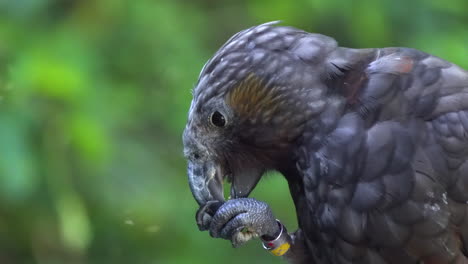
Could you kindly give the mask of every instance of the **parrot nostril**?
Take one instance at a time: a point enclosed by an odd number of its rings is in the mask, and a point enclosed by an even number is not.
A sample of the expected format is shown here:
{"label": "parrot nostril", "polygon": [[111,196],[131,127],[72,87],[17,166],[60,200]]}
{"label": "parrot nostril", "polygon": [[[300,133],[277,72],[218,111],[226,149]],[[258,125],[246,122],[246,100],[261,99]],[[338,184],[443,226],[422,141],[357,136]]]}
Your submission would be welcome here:
{"label": "parrot nostril", "polygon": [[200,159],[200,154],[196,153],[193,153],[192,156],[194,160],[196,160]]}

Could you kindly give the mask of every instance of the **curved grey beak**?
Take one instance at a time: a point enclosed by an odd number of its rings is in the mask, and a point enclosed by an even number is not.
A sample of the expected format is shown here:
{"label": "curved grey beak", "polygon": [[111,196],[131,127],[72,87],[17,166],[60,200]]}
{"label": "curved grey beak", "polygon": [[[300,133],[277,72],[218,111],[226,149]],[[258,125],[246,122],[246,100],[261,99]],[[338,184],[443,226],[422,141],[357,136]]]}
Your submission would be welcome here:
{"label": "curved grey beak", "polygon": [[[191,191],[194,197],[201,207],[210,201],[216,201],[225,202],[224,194],[223,181],[226,173],[223,167],[218,163],[211,161],[188,161],[188,178]],[[233,199],[247,197],[257,184],[262,174],[262,170],[251,167],[247,164],[239,171],[234,171],[232,178],[233,178],[230,195]]]}
{"label": "curved grey beak", "polygon": [[188,178],[191,191],[194,197],[200,206],[205,205],[209,201],[217,200],[223,202],[224,202],[223,176],[224,176],[221,166],[212,161],[198,162],[188,161]]}

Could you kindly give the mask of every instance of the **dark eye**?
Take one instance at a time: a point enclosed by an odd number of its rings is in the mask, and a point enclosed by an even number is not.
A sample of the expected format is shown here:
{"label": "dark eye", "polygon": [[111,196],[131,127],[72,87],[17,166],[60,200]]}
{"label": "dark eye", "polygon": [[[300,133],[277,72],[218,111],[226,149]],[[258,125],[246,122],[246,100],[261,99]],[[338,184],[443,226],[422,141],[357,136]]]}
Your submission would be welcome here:
{"label": "dark eye", "polygon": [[211,115],[210,120],[210,122],[215,126],[220,127],[224,127],[226,124],[226,120],[225,118],[220,112],[216,111]]}

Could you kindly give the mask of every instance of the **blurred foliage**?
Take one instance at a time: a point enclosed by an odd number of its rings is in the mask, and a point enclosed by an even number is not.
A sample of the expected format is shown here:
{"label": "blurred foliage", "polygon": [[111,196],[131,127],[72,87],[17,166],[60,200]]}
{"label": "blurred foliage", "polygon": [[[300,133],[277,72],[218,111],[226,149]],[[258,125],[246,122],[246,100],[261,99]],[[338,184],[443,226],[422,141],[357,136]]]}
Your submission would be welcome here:
{"label": "blurred foliage", "polygon": [[[289,1],[143,0],[0,0],[0,264],[19,263],[115,263],[280,263],[279,259],[263,251],[259,242],[255,241],[240,249],[232,249],[229,242],[210,238],[208,234],[197,231],[193,215],[197,207],[186,182],[181,136],[191,98],[190,92],[204,63],[229,36],[246,27],[272,20],[282,20],[286,24],[335,37],[343,46],[360,47],[410,46],[436,55],[468,68],[468,1],[464,0],[387,0],[383,1],[311,0]],[[271,204],[277,216],[292,230],[296,227],[295,215],[286,182],[275,174],[263,180],[252,195]]]}

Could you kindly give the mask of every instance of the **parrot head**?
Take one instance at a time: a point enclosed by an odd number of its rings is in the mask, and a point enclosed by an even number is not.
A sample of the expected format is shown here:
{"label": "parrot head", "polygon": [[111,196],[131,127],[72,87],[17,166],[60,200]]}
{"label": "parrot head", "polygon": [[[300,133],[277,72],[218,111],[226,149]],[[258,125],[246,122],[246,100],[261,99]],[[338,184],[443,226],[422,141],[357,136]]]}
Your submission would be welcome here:
{"label": "parrot head", "polygon": [[[272,26],[272,22],[238,32],[209,60],[203,68],[193,92],[193,98],[183,136],[184,153],[188,161],[188,177],[191,190],[195,198],[200,205],[213,200],[224,201],[223,183],[226,179],[231,182],[231,198],[247,197],[254,188],[264,173],[269,170],[281,170],[281,166],[289,166],[293,158],[294,145],[303,133],[306,122],[323,109],[325,104],[323,99],[325,92],[319,81],[323,69],[318,67],[323,51],[328,46],[320,42],[313,44],[304,32],[294,28]],[[336,44],[333,40],[323,36],[325,42],[330,41],[331,48]],[[316,49],[305,49],[303,45],[312,46]]]}

